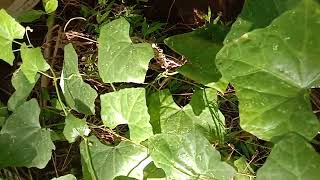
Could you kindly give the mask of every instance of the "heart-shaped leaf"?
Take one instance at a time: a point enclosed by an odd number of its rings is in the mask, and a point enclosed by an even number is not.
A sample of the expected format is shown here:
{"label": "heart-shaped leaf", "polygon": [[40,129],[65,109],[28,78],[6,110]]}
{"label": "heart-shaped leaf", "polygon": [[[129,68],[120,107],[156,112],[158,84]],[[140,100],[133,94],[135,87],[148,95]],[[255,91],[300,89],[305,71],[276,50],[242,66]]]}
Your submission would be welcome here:
{"label": "heart-shaped leaf", "polygon": [[311,180],[315,180],[319,179],[320,175],[319,166],[320,168],[320,156],[308,142],[304,138],[299,135],[295,134],[289,134],[285,136],[279,141],[275,144],[273,148],[264,165],[258,170],[257,175],[257,180],[273,180],[277,179],[286,180],[298,180],[302,179]]}
{"label": "heart-shaped leaf", "polygon": [[98,65],[99,73],[102,79],[105,83],[120,82],[126,82],[143,83],[145,78],[146,73],[148,68],[149,61],[153,58],[154,54],[151,45],[147,43],[133,44],[131,40],[129,35],[130,25],[124,18],[120,18],[109,23],[103,26],[100,31],[99,44],[99,58]]}
{"label": "heart-shaped leaf", "polygon": [[40,113],[40,109],[36,100],[34,99],[24,103],[20,106],[9,116],[0,133],[0,168],[11,166],[22,167],[20,166],[31,167],[44,168],[47,164],[51,157],[51,152],[55,147],[51,140],[49,131],[40,127],[39,118]]}
{"label": "heart-shaped leaf", "polygon": [[143,179],[143,171],[144,167],[148,165],[152,161],[148,157],[147,149],[142,146],[138,145],[132,143],[127,141],[123,141],[118,145],[114,147],[105,145],[100,142],[96,137],[90,137],[90,141],[88,145],[88,152],[86,149],[86,144],[84,140],[80,146],[80,151],[86,167],[87,168],[89,163],[91,163],[93,168],[91,174],[95,174],[98,180],[106,179],[111,180],[118,176],[125,176],[132,177],[138,179]]}
{"label": "heart-shaped leaf", "polygon": [[280,136],[289,132],[296,132],[310,139],[316,135],[320,128],[320,123],[312,112],[311,105],[309,101],[309,89],[314,85],[319,83],[320,65],[319,57],[320,37],[318,34],[320,31],[320,4],[312,0],[304,0],[294,9],[286,12],[272,22],[272,24],[266,28],[253,31],[244,35],[237,40],[226,45],[217,56],[217,63],[220,70],[225,78],[235,85],[240,104],[240,109],[241,127],[245,130],[265,140],[269,140],[273,137]]}
{"label": "heart-shaped leaf", "polygon": [[149,148],[151,156],[154,161],[155,165],[163,169],[166,174],[168,179],[206,179],[229,180],[233,178],[235,174],[235,170],[231,166],[226,163],[221,161],[221,158],[219,152],[213,148],[209,142],[202,136],[198,134],[187,133],[183,135],[171,134],[161,134],[153,136],[149,141]]}
{"label": "heart-shaped leaf", "polygon": [[94,106],[95,108],[94,102],[97,96],[97,93],[90,85],[83,82],[82,78],[79,72],[78,65],[78,58],[77,54],[72,45],[73,44],[69,44],[65,46],[64,53],[65,58],[64,62],[62,76],[61,74],[60,86],[64,95],[68,105],[79,112],[86,114],[94,114],[95,111]]}
{"label": "heart-shaped leaf", "polygon": [[117,125],[124,124],[128,124],[130,132],[130,139],[135,142],[139,142],[143,141],[147,139],[153,135],[152,127],[150,123],[150,117],[148,113],[145,96],[145,88],[129,88],[127,89],[122,89],[122,90],[101,95],[101,117],[105,125],[111,128],[115,128]]}
{"label": "heart-shaped leaf", "polygon": [[0,47],[1,51],[0,55],[0,59],[2,59],[11,65],[12,65],[15,57],[12,51],[12,41],[15,39],[22,39],[24,35],[26,29],[13,19],[5,10],[1,9],[0,12]]}

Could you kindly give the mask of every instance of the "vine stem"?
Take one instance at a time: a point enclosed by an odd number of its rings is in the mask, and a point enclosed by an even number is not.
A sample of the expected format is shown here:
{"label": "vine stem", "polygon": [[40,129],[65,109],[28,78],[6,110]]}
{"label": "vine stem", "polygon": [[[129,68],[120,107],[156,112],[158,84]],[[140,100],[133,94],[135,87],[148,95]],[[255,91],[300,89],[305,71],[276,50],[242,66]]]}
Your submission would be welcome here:
{"label": "vine stem", "polygon": [[59,90],[57,81],[58,79],[56,76],[56,75],[52,68],[50,66],[50,70],[52,74],[52,79],[54,84],[58,99],[59,103],[60,104],[63,111],[66,117],[68,114],[62,101]]}

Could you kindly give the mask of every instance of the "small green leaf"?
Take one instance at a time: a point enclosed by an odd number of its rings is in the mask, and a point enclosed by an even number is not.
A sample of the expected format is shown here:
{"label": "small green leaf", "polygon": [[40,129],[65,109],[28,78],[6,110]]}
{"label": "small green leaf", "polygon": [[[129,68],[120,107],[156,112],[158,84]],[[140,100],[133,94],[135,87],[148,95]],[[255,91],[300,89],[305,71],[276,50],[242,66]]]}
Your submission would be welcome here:
{"label": "small green leaf", "polygon": [[80,136],[82,137],[87,136],[89,135],[90,131],[90,130],[85,120],[82,120],[77,118],[71,114],[70,114],[66,117],[65,122],[65,127],[63,133],[68,142],[71,143],[75,142],[76,138]]}
{"label": "small green leaf", "polygon": [[274,137],[283,135],[289,132],[296,132],[309,139],[313,138],[318,132],[320,128],[320,123],[312,111],[309,96],[309,89],[319,82],[320,64],[319,57],[320,37],[318,34],[320,31],[320,4],[312,0],[304,0],[294,9],[286,12],[274,20],[271,25],[263,29],[258,29],[244,35],[240,38],[228,44],[221,50],[217,56],[217,64],[224,77],[235,86],[240,104],[240,122],[243,129],[251,133],[264,140],[270,140]]}
{"label": "small green leaf", "polygon": [[43,72],[47,71],[50,67],[45,60],[43,56],[40,48],[28,48],[24,43],[21,47],[21,57],[23,62],[20,68],[22,72],[23,72],[25,76],[29,81],[31,83],[35,83],[37,80],[37,73],[39,72]]}
{"label": "small green leaf", "polygon": [[320,156],[308,142],[302,136],[295,134],[289,134],[285,136],[279,141],[275,144],[267,160],[263,166],[258,170],[257,175],[257,180],[299,180],[303,179],[308,180],[318,180],[320,176],[320,170],[319,172],[320,162]]}
{"label": "small green leaf", "polygon": [[5,124],[0,132],[0,169],[6,167],[13,166],[20,167],[24,166],[27,167],[31,167],[44,168],[47,164],[51,157],[51,152],[55,147],[51,140],[49,131],[40,127],[39,121],[40,109],[36,100],[34,99],[24,103],[15,110],[8,118]]}
{"label": "small green leaf", "polygon": [[282,13],[295,7],[301,0],[282,0],[278,1],[270,0],[246,0],[243,9],[241,13],[237,19],[232,26],[232,27],[224,42],[225,44],[231,42],[236,39],[240,37],[246,33],[258,28],[263,28],[267,26],[276,18],[282,14]]}
{"label": "small green leaf", "polygon": [[43,15],[46,13],[41,10],[31,10],[26,12],[25,12],[21,15],[18,17],[17,16],[17,21],[21,23],[29,23],[33,22],[37,20]]}
{"label": "small green leaf", "polygon": [[77,54],[72,45],[73,44],[69,44],[65,46],[64,53],[65,58],[64,62],[62,76],[61,74],[60,86],[65,97],[67,104],[72,108],[81,113],[88,114],[94,114],[95,111],[94,106],[95,108],[94,102],[97,96],[97,93],[90,85],[83,82],[82,78],[79,72],[78,65],[78,58]]}
{"label": "small green leaf", "polygon": [[162,168],[165,172],[168,179],[206,179],[229,180],[233,178],[235,174],[235,170],[231,166],[226,163],[221,161],[221,158],[219,152],[213,148],[209,142],[202,136],[198,134],[187,133],[183,135],[171,134],[161,134],[153,136],[149,141],[149,148],[151,156],[156,166]]}
{"label": "small green leaf", "polygon": [[[223,134],[224,128],[224,117],[219,111],[215,111],[214,114],[210,111],[206,104],[201,104],[202,107],[193,104],[197,104],[197,101],[203,103],[202,95],[197,97],[193,98],[191,103],[181,108],[174,102],[170,93],[168,90],[166,90],[155,93],[153,96],[153,104],[158,104],[160,107],[155,108],[150,106],[150,103],[148,107],[154,110],[148,112],[152,113],[150,117],[157,118],[150,121],[155,125],[156,124],[161,126],[160,128],[162,133],[185,134],[184,133],[196,131],[204,135],[208,140],[212,141],[220,139],[221,135]],[[198,100],[199,97],[202,100]]]}
{"label": "small green leaf", "polygon": [[115,128],[117,125],[124,124],[128,124],[130,132],[130,139],[135,142],[139,142],[143,141],[147,139],[153,135],[152,127],[150,123],[150,117],[148,113],[145,96],[145,88],[129,88],[127,89],[122,89],[122,90],[101,95],[101,117],[105,125],[111,128]]}
{"label": "small green leaf", "polygon": [[167,45],[175,51],[186,58],[187,63],[178,69],[178,72],[187,77],[198,82],[203,84],[207,84],[213,82],[217,82],[221,78],[221,74],[218,70],[216,66],[215,60],[215,56],[219,51],[222,47],[222,41],[227,32],[219,32],[218,26],[214,25],[213,27],[209,26],[198,29],[190,33],[183,34],[177,35],[170,37],[165,40],[166,45]]}
{"label": "small green leaf", "polygon": [[13,65],[13,62],[15,58],[13,53],[12,50],[12,41],[15,39],[22,39],[24,35],[26,29],[13,19],[5,10],[1,9],[0,12],[0,47],[1,51],[0,55],[0,59],[2,59],[11,65]]}
{"label": "small green leaf", "polygon": [[77,178],[73,175],[71,174],[70,174],[56,178],[50,179],[53,180],[77,180]]}
{"label": "small green leaf", "polygon": [[120,18],[109,23],[105,25],[101,28],[101,33],[98,41],[99,43],[99,57],[98,66],[100,75],[102,79],[105,83],[120,82],[126,82],[143,83],[145,78],[146,73],[148,68],[149,61],[153,58],[154,54],[151,45],[147,43],[133,44],[129,36],[130,25],[124,18]]}
{"label": "small green leaf", "polygon": [[12,80],[12,84],[16,91],[14,93],[10,98],[8,102],[8,108],[10,111],[14,111],[18,106],[24,103],[34,87],[40,76],[38,73],[35,77],[35,81],[32,83],[27,79],[23,72],[19,69],[13,74]]}
{"label": "small green leaf", "polygon": [[164,171],[162,169],[155,166],[154,162],[151,162],[150,164],[145,167],[144,172],[144,179],[149,180],[153,180],[151,179],[158,180],[164,180],[166,179],[166,175]]}
{"label": "small green leaf", "polygon": [[143,179],[143,170],[151,161],[148,155],[147,149],[141,146],[132,143],[127,141],[123,141],[118,145],[114,147],[105,145],[100,142],[96,137],[91,137],[89,142],[88,147],[90,153],[90,157],[86,150],[86,145],[84,140],[80,146],[80,152],[83,159],[86,167],[88,167],[88,163],[92,163],[94,172],[90,172],[96,174],[97,179],[105,180],[111,180],[118,176],[126,176],[138,179]]}
{"label": "small green leaf", "polygon": [[53,12],[56,11],[56,10],[58,6],[58,0],[41,0],[43,1],[43,5],[45,9],[46,13],[48,13],[48,14]]}

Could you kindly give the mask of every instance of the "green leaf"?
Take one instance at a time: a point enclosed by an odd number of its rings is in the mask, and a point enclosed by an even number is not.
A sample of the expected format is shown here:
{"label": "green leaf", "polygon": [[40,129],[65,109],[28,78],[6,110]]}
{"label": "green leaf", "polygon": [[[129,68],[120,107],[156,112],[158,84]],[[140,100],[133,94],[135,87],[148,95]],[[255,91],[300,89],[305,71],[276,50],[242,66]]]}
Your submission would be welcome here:
{"label": "green leaf", "polygon": [[[170,93],[167,89],[156,93],[153,96],[153,104],[157,104],[161,107],[154,108],[149,105],[149,108],[153,108],[151,116],[152,118],[158,118],[150,121],[153,122],[160,121],[155,124],[160,125],[161,132],[164,133],[182,134],[195,131],[200,133],[206,137],[210,141],[219,140],[224,130],[224,117],[219,111],[213,112],[208,108],[207,104],[200,104],[200,102],[204,103],[202,97],[203,93],[202,95],[193,97],[191,101],[193,102],[181,108],[174,102]],[[159,117],[156,116],[159,115]]]}
{"label": "green leaf", "polygon": [[151,162],[150,164],[145,167],[144,172],[144,178],[142,179],[150,180],[155,179],[159,180],[163,179],[164,180],[166,179],[166,175],[164,171],[162,169],[155,166],[154,162]]}
{"label": "green leaf", "polygon": [[62,176],[58,178],[54,178],[50,180],[77,180],[77,178],[73,175],[71,174],[67,174],[69,175]]}
{"label": "green leaf", "polygon": [[301,0],[279,0],[281,1],[273,0],[246,0],[243,8],[241,13],[237,19],[232,26],[232,27],[224,42],[225,44],[230,42],[240,37],[246,33],[259,28],[263,28],[269,25],[276,18],[282,14],[282,13],[295,7]]}
{"label": "green leaf", "polygon": [[258,170],[257,175],[257,180],[298,180],[302,179],[311,180],[315,180],[319,179],[320,175],[319,166],[320,168],[320,156],[308,142],[304,138],[299,135],[291,133],[285,136],[278,142],[274,146],[267,160],[263,166]]}
{"label": "green leaf", "polygon": [[41,10],[31,10],[26,12],[25,12],[21,15],[18,17],[17,16],[17,21],[21,23],[29,23],[33,22],[37,20],[43,15],[46,13]]}
{"label": "green leaf", "polygon": [[320,64],[319,58],[320,36],[317,35],[320,31],[320,7],[317,2],[310,0],[303,0],[295,9],[288,11],[273,21],[271,25],[264,29],[259,29],[246,34],[237,40],[226,45],[217,56],[218,65],[224,77],[235,86],[240,104],[240,109],[241,127],[245,130],[264,140],[269,140],[273,137],[280,136],[289,132],[296,132],[310,139],[316,135],[320,128],[320,124],[312,111],[309,99],[309,89],[319,82]]}
{"label": "green leaf", "polygon": [[99,180],[102,179],[111,180],[118,176],[125,176],[132,177],[138,179],[143,179],[143,171],[144,167],[148,165],[152,161],[148,157],[147,149],[141,146],[132,143],[128,141],[123,141],[118,145],[114,147],[105,145],[100,142],[96,137],[91,137],[88,147],[90,153],[90,157],[86,150],[86,145],[84,140],[80,146],[80,151],[81,155],[84,160],[85,166],[87,167],[91,160],[94,172]]}
{"label": "green leaf", "polygon": [[30,167],[44,168],[48,162],[51,158],[51,152],[55,147],[51,140],[49,131],[40,127],[39,120],[40,109],[36,100],[32,99],[18,107],[8,119],[0,132],[0,169],[6,167],[12,166],[21,167],[21,166]]}
{"label": "green leaf", "polygon": [[148,113],[145,96],[145,88],[130,88],[128,89],[122,89],[122,90],[101,95],[101,117],[105,125],[111,128],[115,128],[117,125],[124,124],[128,124],[130,132],[130,139],[138,143],[147,139],[153,135],[152,127],[150,123],[150,117]]}
{"label": "green leaf", "polygon": [[162,134],[156,135],[149,140],[149,146],[150,154],[156,166],[162,168],[165,172],[168,179],[209,179],[228,180],[232,179],[235,174],[235,170],[231,166],[226,163],[221,161],[221,158],[219,152],[213,148],[209,142],[202,136],[198,134],[187,133],[183,135],[171,134]]}
{"label": "green leaf", "polygon": [[221,77],[221,73],[217,69],[215,61],[215,56],[219,51],[222,47],[222,43],[223,39],[226,34],[224,31],[219,29],[217,25],[213,25],[213,27],[209,26],[201,28],[189,33],[177,35],[170,37],[165,40],[166,45],[167,45],[175,51],[187,59],[187,63],[178,69],[178,72],[187,77],[200,83],[205,84],[218,81]]}
{"label": "green leaf", "polygon": [[145,78],[148,67],[149,62],[154,56],[153,50],[150,44],[147,43],[133,44],[129,36],[130,25],[124,18],[120,18],[109,23],[103,26],[100,31],[101,33],[98,41],[99,43],[99,56],[98,67],[100,75],[104,83],[121,82],[126,82],[143,83]]}
{"label": "green leaf", "polygon": [[21,47],[21,57],[23,62],[20,68],[22,72],[23,72],[25,76],[29,81],[30,83],[34,83],[38,80],[37,77],[37,73],[39,72],[43,72],[47,71],[50,67],[45,60],[43,56],[40,48],[28,48],[24,43]]}
{"label": "green leaf", "polygon": [[12,84],[16,91],[14,93],[10,98],[8,102],[8,108],[10,111],[14,111],[18,106],[24,103],[34,87],[40,76],[38,73],[35,77],[35,81],[32,83],[27,79],[23,72],[19,69],[13,75],[12,80]]}
{"label": "green leaf", "polygon": [[85,120],[83,120],[79,119],[71,114],[70,114],[66,117],[65,122],[65,126],[63,132],[64,135],[70,144],[71,143],[75,142],[76,138],[80,136],[83,137],[88,136],[90,132],[90,130]]}
{"label": "green leaf", "polygon": [[53,12],[56,11],[56,10],[58,6],[58,0],[41,0],[43,1],[43,5],[45,9],[46,13],[48,13],[48,14]]}
{"label": "green leaf", "polygon": [[0,59],[2,59],[11,65],[13,65],[13,62],[15,58],[13,53],[12,50],[12,41],[15,39],[22,39],[24,35],[26,29],[13,19],[5,10],[1,9],[0,12],[0,47],[1,51],[0,55]]}
{"label": "green leaf", "polygon": [[238,159],[234,162],[234,165],[237,169],[238,174],[236,175],[235,180],[253,180],[254,175],[252,175],[254,171],[252,169],[250,166],[249,162],[248,164],[245,157],[242,157]]}
{"label": "green leaf", "polygon": [[62,76],[61,74],[60,86],[65,97],[67,104],[72,108],[81,113],[88,114],[94,114],[95,111],[94,106],[95,108],[94,102],[97,96],[97,93],[90,85],[83,82],[82,78],[79,72],[78,65],[78,58],[77,54],[72,45],[73,44],[67,44],[64,49],[64,53],[65,58],[64,62]]}

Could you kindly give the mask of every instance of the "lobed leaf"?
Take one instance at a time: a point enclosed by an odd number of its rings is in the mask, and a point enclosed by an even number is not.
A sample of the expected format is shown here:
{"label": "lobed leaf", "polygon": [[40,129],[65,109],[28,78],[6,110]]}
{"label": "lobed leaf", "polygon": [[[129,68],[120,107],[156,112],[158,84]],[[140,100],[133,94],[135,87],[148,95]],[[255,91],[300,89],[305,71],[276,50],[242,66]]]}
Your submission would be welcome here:
{"label": "lobed leaf", "polygon": [[100,31],[100,36],[98,40],[99,44],[99,58],[98,65],[99,73],[104,83],[122,82],[126,82],[143,83],[145,78],[148,67],[149,62],[154,56],[153,50],[150,44],[147,43],[133,44],[129,36],[130,24],[124,18],[120,18],[109,23],[103,26]]}
{"label": "lobed leaf", "polygon": [[0,59],[4,59],[3,60],[11,65],[13,65],[14,58],[15,58],[13,53],[12,50],[12,41],[15,39],[22,39],[24,35],[26,29],[22,26],[3,9],[1,9],[0,12],[0,47],[1,51],[0,55]]}
{"label": "lobed leaf", "polygon": [[118,125],[123,124],[128,124],[130,132],[130,139],[136,142],[140,142],[145,140],[152,136],[153,132],[151,124],[149,123],[150,119],[146,103],[145,94],[145,88],[131,88],[129,89],[123,89],[118,91],[105,94],[100,96],[101,98],[101,118],[104,124],[110,128],[114,128]]}
{"label": "lobed leaf", "polygon": [[31,84],[36,82],[38,80],[37,77],[37,73],[39,72],[43,72],[47,71],[50,67],[45,60],[43,56],[40,48],[28,48],[24,43],[21,47],[21,54],[22,62],[23,62],[20,68],[23,73],[28,80]]}
{"label": "lobed leaf", "polygon": [[213,148],[209,142],[201,135],[197,134],[188,133],[183,135],[171,134],[161,134],[153,136],[149,141],[149,146],[150,154],[156,166],[162,168],[165,172],[168,179],[206,179],[229,180],[233,178],[235,174],[235,170],[231,166],[226,163],[221,161],[221,158],[219,152]]}
{"label": "lobed leaf", "polygon": [[225,39],[224,44],[228,43],[239,38],[246,33],[259,28],[264,28],[268,26],[272,21],[286,11],[291,9],[295,7],[301,0],[246,0],[241,13],[237,19],[233,24],[231,29]]}
{"label": "lobed leaf", "polygon": [[319,179],[320,175],[319,166],[320,168],[320,156],[308,142],[302,136],[295,134],[289,134],[285,136],[279,141],[275,144],[273,148],[264,165],[258,170],[257,175],[257,180],[275,180],[279,179],[284,180],[301,180],[299,179],[315,180]]}
{"label": "lobed leaf", "polygon": [[55,147],[51,140],[49,131],[40,127],[39,121],[40,109],[36,100],[33,99],[24,103],[20,106],[9,116],[0,133],[0,168],[3,168],[11,166],[20,167],[24,166],[29,168],[31,167],[44,168],[47,164],[51,157],[51,152]]}
{"label": "lobed leaf", "polygon": [[286,12],[272,22],[271,25],[263,29],[258,29],[244,35],[239,39],[228,44],[221,50],[217,56],[217,60],[218,66],[224,77],[235,86],[240,103],[240,109],[241,127],[245,130],[264,140],[270,140],[274,137],[283,135],[290,132],[296,132],[309,139],[313,138],[319,130],[320,124],[312,111],[309,99],[309,89],[319,82],[320,66],[319,58],[320,36],[316,36],[320,31],[320,4],[312,0],[304,0],[294,9]]}
{"label": "lobed leaf", "polygon": [[144,167],[150,163],[150,159],[148,158],[148,154],[147,149],[141,146],[132,143],[128,141],[123,141],[118,145],[114,147],[102,144],[96,137],[91,137],[88,147],[90,154],[87,153],[86,149],[86,145],[84,141],[80,144],[80,152],[85,164],[87,169],[89,163],[93,163],[92,164],[93,169],[91,173],[96,175],[97,179],[106,180],[112,180],[118,176],[126,176],[138,179],[143,179],[143,171]]}
{"label": "lobed leaf", "polygon": [[[199,96],[194,96],[190,103],[182,108],[177,105],[173,100],[171,94],[168,90],[164,90],[156,93],[149,97],[150,98],[149,103],[149,112],[153,114],[149,115],[152,117],[151,121],[153,125],[153,128],[155,128],[162,133],[182,134],[195,131],[205,136],[209,141],[218,140],[223,136],[224,132],[224,118],[220,111],[210,110],[207,104],[203,104],[202,94]],[[158,104],[158,106],[152,106],[152,104]]]}

